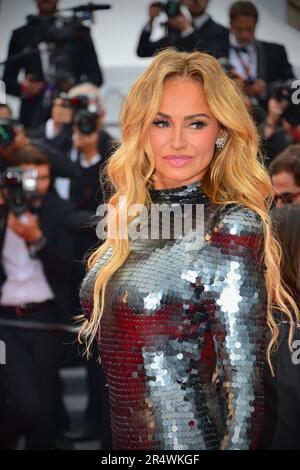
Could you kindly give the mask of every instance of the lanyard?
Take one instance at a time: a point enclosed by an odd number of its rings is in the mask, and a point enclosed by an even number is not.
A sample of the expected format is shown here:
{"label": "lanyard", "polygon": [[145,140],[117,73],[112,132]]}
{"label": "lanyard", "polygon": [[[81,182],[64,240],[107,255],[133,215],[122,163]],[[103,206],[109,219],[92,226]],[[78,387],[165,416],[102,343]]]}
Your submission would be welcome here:
{"label": "lanyard", "polygon": [[246,63],[242,56],[241,52],[235,49],[236,54],[240,63],[244,70],[248,80],[255,77],[253,75],[251,72],[253,70],[254,62],[254,54],[252,50],[248,52],[249,59],[249,63]]}

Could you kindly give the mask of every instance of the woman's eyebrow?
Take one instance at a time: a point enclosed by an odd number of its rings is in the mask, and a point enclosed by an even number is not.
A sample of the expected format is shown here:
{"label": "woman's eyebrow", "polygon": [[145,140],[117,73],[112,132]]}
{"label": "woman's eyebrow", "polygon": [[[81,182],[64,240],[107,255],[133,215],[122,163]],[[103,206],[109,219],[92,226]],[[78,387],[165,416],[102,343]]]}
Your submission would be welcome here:
{"label": "woman's eyebrow", "polygon": [[[204,113],[198,113],[190,115],[184,117],[184,121],[185,120],[193,119],[201,117],[207,117],[205,118],[210,119],[210,117]],[[169,115],[164,113],[159,112],[156,114],[165,118],[171,119],[173,118]]]}

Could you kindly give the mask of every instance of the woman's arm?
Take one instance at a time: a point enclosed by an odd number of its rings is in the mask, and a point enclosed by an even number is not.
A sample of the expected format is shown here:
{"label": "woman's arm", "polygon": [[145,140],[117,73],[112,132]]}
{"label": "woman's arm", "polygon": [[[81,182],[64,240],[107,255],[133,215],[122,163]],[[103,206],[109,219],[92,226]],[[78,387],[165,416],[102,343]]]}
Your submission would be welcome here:
{"label": "woman's arm", "polygon": [[263,415],[263,370],[265,358],[264,345],[264,335],[267,309],[266,304],[266,291],[264,279],[264,265],[262,257],[263,243],[263,234],[261,221],[257,215],[249,209],[239,206],[229,210],[227,214],[223,216],[211,236],[211,248],[214,254],[212,258],[214,264],[215,274],[213,285],[209,287],[216,293],[216,306],[213,321],[214,338],[217,356],[217,370],[224,394],[225,430],[222,437],[220,449],[255,449],[261,430]]}

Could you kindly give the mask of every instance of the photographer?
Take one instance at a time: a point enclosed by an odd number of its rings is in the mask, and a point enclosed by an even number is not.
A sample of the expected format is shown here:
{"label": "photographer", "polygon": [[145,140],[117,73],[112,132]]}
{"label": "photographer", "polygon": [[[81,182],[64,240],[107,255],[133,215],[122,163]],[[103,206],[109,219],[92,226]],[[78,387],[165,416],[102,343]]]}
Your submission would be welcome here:
{"label": "photographer", "polygon": [[[35,0],[40,15],[28,19],[28,23],[24,26],[15,30],[12,34],[9,46],[8,55],[3,77],[8,93],[21,98],[20,120],[25,127],[34,127],[49,116],[44,116],[43,106],[47,115],[48,95],[60,90],[67,91],[76,84],[87,80],[99,86],[103,83],[102,74],[91,37],[89,28],[74,20],[72,24],[66,23],[63,28],[56,26],[56,17],[58,0]],[[21,70],[25,73],[24,81],[18,82],[17,78]],[[27,53],[28,49],[33,49],[32,53]]]}
{"label": "photographer", "polygon": [[[19,167],[7,171],[2,177],[2,203],[0,245],[1,256],[0,273],[1,296],[0,301],[0,318],[23,322],[54,323],[68,317],[71,311],[71,282],[74,241],[72,232],[79,224],[74,208],[69,202],[61,200],[50,187],[51,181],[50,167],[47,157],[38,149],[30,144],[15,152],[15,163]],[[20,434],[25,434],[27,449],[48,449],[53,447],[53,440],[57,431],[60,401],[59,397],[60,387],[58,374],[59,352],[57,334],[49,330],[33,330],[26,328],[7,328],[1,327],[1,338],[5,341],[7,352],[7,364],[1,368],[0,387],[6,398],[5,404],[1,404],[0,443],[1,448],[13,449]],[[28,172],[32,174],[28,180]]]}
{"label": "photographer", "polygon": [[283,119],[283,127],[286,132],[295,144],[300,143],[300,106],[298,105],[290,105],[284,114]]}
{"label": "photographer", "polygon": [[264,152],[266,156],[266,162],[268,166],[277,155],[293,143],[297,143],[297,133],[295,130],[300,123],[300,114],[296,106],[291,103],[292,90],[290,82],[279,82],[273,84],[270,88],[270,97],[268,101],[266,118],[261,125],[261,133],[263,138]]}
{"label": "photographer", "polygon": [[268,94],[268,87],[274,82],[281,81],[285,81],[294,77],[292,68],[288,60],[286,51],[283,45],[257,40],[255,36],[256,27],[259,19],[259,14],[255,5],[249,1],[237,1],[231,5],[229,14],[230,21],[229,45],[225,54],[240,76],[244,79],[246,90],[248,95],[256,98],[265,105]]}
{"label": "photographer", "polygon": [[[137,55],[140,57],[150,57],[154,55],[156,51],[169,47],[175,47],[183,51],[191,52],[196,49],[211,53],[217,57],[221,57],[225,55],[226,45],[228,42],[228,36],[226,28],[214,22],[206,12],[208,0],[176,0],[178,1],[158,2],[154,2],[149,5],[149,21],[142,31],[137,49]],[[166,12],[168,19],[166,24],[167,28],[167,34],[162,38],[157,41],[151,41],[151,37],[153,22],[162,12]],[[189,14],[189,19],[185,14],[181,6],[187,7]]]}
{"label": "photographer", "polygon": [[[275,321],[279,331],[276,349],[272,355],[272,363],[276,376],[272,376],[267,364],[265,366],[265,388],[264,424],[261,436],[259,450],[300,450],[300,394],[299,367],[300,324],[294,319],[295,327],[293,335],[293,344],[291,352],[288,342],[290,321],[283,321],[280,311],[275,311]],[[273,224],[273,229],[282,248],[281,274],[284,281],[297,305],[300,305],[300,203],[299,192],[300,188],[298,185],[298,203],[296,199],[284,207],[278,205],[279,209],[273,209],[271,213]],[[300,160],[298,160],[298,179],[300,179]],[[266,345],[270,338],[270,332],[266,334]],[[293,154],[293,148],[289,155]]]}
{"label": "photographer", "polygon": [[[78,210],[88,211],[95,214],[98,206],[105,198],[104,189],[100,182],[101,174],[103,168],[115,142],[102,128],[105,115],[104,105],[99,92],[95,87],[89,84],[85,84],[74,88],[69,92],[67,102],[72,103],[73,119],[73,129],[71,158],[74,158],[77,166],[77,176],[71,180],[65,189],[63,185],[64,181],[56,181],[56,187],[62,192],[67,188],[67,193]],[[87,380],[88,402],[85,414],[86,419],[81,430],[74,435],[69,433],[69,437],[76,440],[95,438],[101,439],[101,449],[112,449],[112,442],[110,426],[109,407],[106,383],[102,367],[97,363],[98,353],[95,346],[92,359],[87,362]],[[78,292],[85,273],[85,265],[83,261],[87,253],[99,243],[94,226],[88,224],[75,234],[75,261],[73,282],[74,302],[79,314],[80,310]],[[65,118],[64,109],[56,109],[53,116]]]}
{"label": "photographer", "polygon": [[281,208],[287,205],[300,205],[300,147],[299,143],[294,145],[290,145],[273,160],[268,168],[276,194],[274,198],[275,204],[277,208]]}
{"label": "photographer", "polygon": [[[115,143],[108,133],[104,131],[102,127],[105,114],[104,106],[98,89],[90,84],[84,84],[76,87],[69,92],[66,104],[73,103],[72,108],[66,108],[62,107],[62,112],[66,109],[72,112],[72,148],[70,154],[70,158],[76,166],[77,170],[76,176],[70,180],[62,178],[57,178],[55,182],[55,186],[60,195],[66,198],[70,198],[76,206],[78,210],[84,210],[95,214],[99,204],[103,202],[104,197],[100,183],[100,174],[111,151]],[[95,244],[99,242],[93,227],[86,227],[77,234],[76,241],[76,259],[82,261],[85,255]],[[84,273],[84,266],[81,261],[77,267],[76,281],[75,282],[77,287],[81,283]]]}
{"label": "photographer", "polygon": [[[68,94],[62,95],[54,101],[51,113],[51,118],[44,124],[30,134],[34,138],[43,143],[62,155],[63,162],[66,158],[76,171],[70,177],[62,178],[56,178],[55,182],[55,186],[60,196],[65,199],[70,199],[70,185],[72,180],[81,174],[82,170],[81,162],[83,157],[80,149],[74,144],[73,133],[73,127],[76,122],[76,129],[82,130],[82,137],[87,136],[87,141],[90,142],[89,135],[93,139],[97,146],[92,150],[100,156],[101,162],[105,161],[112,149],[116,144],[112,138],[103,128],[103,123],[105,116],[105,106],[101,95],[99,89],[92,84],[88,83],[84,83],[71,89]],[[95,177],[94,185],[99,187],[98,173]],[[95,212],[95,206],[91,208]]]}
{"label": "photographer", "polygon": [[[11,117],[5,118],[0,118],[0,171],[4,171],[7,167],[11,165],[11,162],[14,157],[14,153],[23,146],[28,144],[32,144],[46,154],[49,159],[51,166],[52,177],[64,177],[71,178],[75,176],[77,171],[76,167],[69,159],[64,152],[51,145],[43,138],[36,136],[29,137],[20,123]],[[5,114],[8,114],[6,109]]]}

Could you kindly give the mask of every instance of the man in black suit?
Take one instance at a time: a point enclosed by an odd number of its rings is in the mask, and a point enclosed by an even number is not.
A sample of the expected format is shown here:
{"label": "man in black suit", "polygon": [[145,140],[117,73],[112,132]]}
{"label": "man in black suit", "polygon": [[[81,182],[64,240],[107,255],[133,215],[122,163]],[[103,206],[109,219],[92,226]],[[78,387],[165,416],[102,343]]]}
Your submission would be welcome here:
{"label": "man in black suit", "polygon": [[232,4],[229,14],[230,21],[229,45],[226,52],[226,56],[236,71],[244,80],[247,94],[257,98],[262,101],[265,101],[268,94],[268,86],[272,83],[278,81],[284,81],[294,78],[293,70],[288,60],[285,48],[281,45],[258,40],[255,37],[255,31],[259,16],[256,6],[248,1],[239,1]]}
{"label": "man in black suit", "polygon": [[182,0],[182,4],[188,8],[191,20],[182,13],[174,18],[169,18],[167,25],[170,32],[158,41],[151,41],[152,24],[154,20],[161,12],[161,8],[158,2],[152,3],[149,8],[149,20],[141,34],[137,50],[137,55],[141,57],[151,57],[159,50],[172,46],[184,51],[190,52],[194,50],[202,50],[210,53],[217,57],[221,57],[225,54],[228,37],[226,28],[214,22],[206,12],[208,0]]}
{"label": "man in black suit", "polygon": [[[20,120],[27,127],[33,127],[40,123],[41,119],[47,119],[46,112],[41,114],[41,107],[45,105],[45,96],[51,95],[51,88],[46,80],[50,70],[56,69],[54,75],[59,77],[59,82],[54,85],[64,91],[68,91],[72,86],[83,81],[89,81],[100,87],[103,82],[102,74],[88,27],[78,24],[72,34],[72,40],[57,42],[50,42],[45,35],[54,25],[49,23],[49,18],[56,12],[58,0],[35,0],[39,11],[38,17],[34,17],[24,26],[15,30],[12,34],[9,46],[8,55],[3,77],[7,93],[20,97],[21,101]],[[34,48],[36,52],[15,58],[16,54],[21,54],[29,48]],[[21,70],[26,74],[24,80],[18,83],[18,75]]]}

